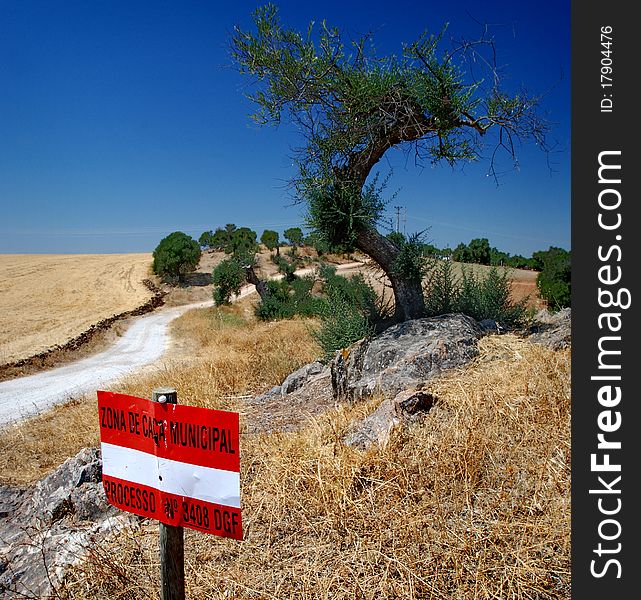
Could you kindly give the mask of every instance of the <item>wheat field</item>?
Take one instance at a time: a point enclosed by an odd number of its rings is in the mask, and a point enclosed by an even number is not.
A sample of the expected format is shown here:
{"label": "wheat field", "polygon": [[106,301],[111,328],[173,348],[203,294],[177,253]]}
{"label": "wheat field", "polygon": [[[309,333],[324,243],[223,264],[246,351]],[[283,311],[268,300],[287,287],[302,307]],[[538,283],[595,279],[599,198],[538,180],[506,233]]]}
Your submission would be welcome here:
{"label": "wheat field", "polygon": [[62,344],[80,334],[102,319],[136,308],[152,297],[150,292],[141,281],[149,277],[152,258],[148,253],[135,254],[65,255],[0,255],[0,365],[34,355],[58,344]]}

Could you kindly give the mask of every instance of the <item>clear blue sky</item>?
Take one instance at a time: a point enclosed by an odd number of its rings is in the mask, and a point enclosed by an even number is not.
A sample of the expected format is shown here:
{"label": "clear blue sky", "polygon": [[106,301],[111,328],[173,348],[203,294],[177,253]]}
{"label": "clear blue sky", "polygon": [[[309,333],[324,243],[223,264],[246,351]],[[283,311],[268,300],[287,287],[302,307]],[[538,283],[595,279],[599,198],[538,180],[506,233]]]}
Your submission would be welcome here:
{"label": "clear blue sky", "polygon": [[[290,127],[257,127],[248,118],[254,107],[242,96],[248,84],[232,67],[227,44],[234,25],[251,26],[250,13],[261,3],[172,0],[0,0],[0,253],[31,252],[151,252],[163,236],[180,229],[194,236],[230,222],[255,229],[259,236],[265,228],[282,230],[302,223],[302,206],[293,206],[285,184],[293,174],[291,150],[300,140]],[[289,1],[279,3],[283,22],[302,29],[312,20],[325,20],[354,36],[372,30],[380,53],[400,53],[402,41],[411,42],[426,28],[435,31],[449,21],[451,34],[472,36],[479,31],[477,20],[493,24],[499,64],[505,66],[504,87],[514,90],[524,85],[533,92],[548,92],[542,105],[552,124],[559,151],[550,156],[552,172],[545,155],[532,145],[519,149],[519,170],[506,174],[498,188],[483,163],[453,170],[446,166],[418,169],[397,152],[381,165],[381,173],[394,169],[388,190],[399,192],[389,207],[389,218],[395,219],[394,206],[403,206],[401,225],[407,233],[427,229],[427,239],[441,248],[485,236],[500,250],[527,255],[552,245],[570,248],[570,1],[504,2],[344,2],[305,3]]]}

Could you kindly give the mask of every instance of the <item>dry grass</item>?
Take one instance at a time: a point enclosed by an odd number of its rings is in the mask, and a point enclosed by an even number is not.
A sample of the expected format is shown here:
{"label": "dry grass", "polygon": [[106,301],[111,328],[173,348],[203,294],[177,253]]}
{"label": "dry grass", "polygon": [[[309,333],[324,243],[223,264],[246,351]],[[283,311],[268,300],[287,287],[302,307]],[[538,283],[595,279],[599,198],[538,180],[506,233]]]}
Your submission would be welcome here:
{"label": "dry grass", "polygon": [[[179,342],[160,365],[145,369],[142,375],[127,378],[110,390],[142,397],[150,397],[153,388],[170,385],[178,389],[180,403],[225,409],[238,407],[238,398],[262,392],[279,383],[292,371],[315,358],[320,351],[309,335],[309,324],[301,320],[262,323],[253,318],[252,301],[247,299],[232,307],[190,311],[172,323],[172,329]],[[75,400],[46,413],[0,430],[0,484],[27,484],[38,480],[84,447],[98,444],[97,398],[92,396]]]}
{"label": "dry grass", "polygon": [[[414,599],[558,599],[570,596],[570,351],[549,351],[511,335],[483,338],[480,357],[470,366],[433,380],[428,388],[439,400],[426,419],[394,435],[388,447],[363,453],[344,447],[340,441],[352,422],[372,410],[377,401],[336,408],[297,433],[242,436],[242,501],[246,539],[239,543],[186,530],[186,570],[189,598]],[[157,524],[145,524],[97,547],[89,560],[69,575],[64,592],[65,598],[157,598]],[[211,385],[213,381],[206,373],[201,376]]]}
{"label": "dry grass", "polygon": [[151,254],[97,255],[0,255],[0,365],[31,356],[56,345],[63,343],[87,330],[91,325],[107,317],[137,308],[151,297],[151,293],[141,282],[150,275]]}

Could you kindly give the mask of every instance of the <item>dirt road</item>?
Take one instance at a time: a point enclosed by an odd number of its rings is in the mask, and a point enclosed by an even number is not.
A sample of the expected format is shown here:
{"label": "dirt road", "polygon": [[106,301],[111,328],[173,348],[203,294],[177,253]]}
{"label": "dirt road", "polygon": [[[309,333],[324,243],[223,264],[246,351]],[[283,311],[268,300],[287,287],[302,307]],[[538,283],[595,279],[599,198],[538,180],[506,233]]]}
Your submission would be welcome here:
{"label": "dirt road", "polygon": [[[171,321],[190,309],[212,306],[213,300],[163,309],[137,319],[114,345],[104,351],[70,364],[32,375],[11,380],[0,383],[0,427],[46,411],[55,405],[104,387],[159,359],[168,347],[170,341],[168,326]],[[254,285],[246,285],[236,300],[256,292]],[[338,271],[350,271],[361,263],[338,266]],[[303,275],[311,273],[313,269],[302,269],[296,274]]]}

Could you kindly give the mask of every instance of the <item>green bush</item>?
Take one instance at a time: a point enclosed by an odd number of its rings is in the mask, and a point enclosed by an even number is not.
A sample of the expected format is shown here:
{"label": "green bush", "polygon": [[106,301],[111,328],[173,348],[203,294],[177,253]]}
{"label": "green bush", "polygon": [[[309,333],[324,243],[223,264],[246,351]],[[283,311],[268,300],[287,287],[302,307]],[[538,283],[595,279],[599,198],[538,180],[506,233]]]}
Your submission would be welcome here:
{"label": "green bush", "polygon": [[458,311],[458,301],[460,294],[460,280],[455,276],[451,260],[436,260],[428,262],[427,279],[425,289],[425,303],[427,316],[434,316],[442,314],[446,314]]}
{"label": "green bush", "polygon": [[537,278],[537,286],[541,296],[548,304],[549,308],[556,310],[569,306],[571,301],[571,256],[569,252],[561,248],[551,247],[546,251],[537,252],[533,254],[533,259],[540,272]]}
{"label": "green bush", "polygon": [[368,317],[339,295],[327,298],[321,317],[321,326],[313,332],[313,336],[322,348],[324,362],[332,359],[337,350],[344,348],[361,339],[373,334],[374,328]]}
{"label": "green bush", "polygon": [[459,303],[460,311],[465,313],[479,321],[486,319],[490,319],[508,326],[520,325],[525,317],[526,313],[526,300],[513,302],[510,295],[510,283],[506,272],[501,273],[493,266],[485,276],[475,276],[473,272],[464,269],[462,277],[463,281],[461,296]]}
{"label": "green bush", "polygon": [[[321,285],[320,293],[312,294],[315,281],[313,277],[286,277],[279,281],[268,281],[267,286],[267,293],[256,307],[256,315],[262,320],[270,320],[290,318],[295,315],[306,316],[316,316],[320,318],[320,327],[313,334],[323,350],[325,359],[331,358],[336,350],[345,347],[362,338],[372,334],[374,325],[379,316],[376,293],[360,274],[348,278],[338,275],[334,267],[323,265],[319,270]],[[283,265],[283,270],[289,270]],[[279,265],[284,264],[276,261]]]}
{"label": "green bush", "polygon": [[472,269],[463,269],[461,276],[455,276],[452,264],[448,261],[439,261],[431,266],[425,293],[426,308],[428,316],[458,312],[465,314],[477,320],[491,319],[507,326],[516,326],[521,324],[526,316],[526,300],[514,303],[510,296],[510,283],[506,272],[501,273],[494,266],[484,276],[480,274],[475,275]]}
{"label": "green bush", "polygon": [[286,278],[280,281],[268,281],[267,286],[267,295],[263,297],[255,309],[255,313],[259,319],[267,321],[272,320],[290,318],[296,315],[305,316],[314,316],[320,313],[322,299],[312,296],[311,291],[315,281],[312,277],[297,277],[290,281]]}
{"label": "green bush", "polygon": [[187,234],[177,231],[163,238],[153,252],[153,261],[152,268],[154,273],[165,278],[177,278],[181,279],[184,274],[193,270],[198,266],[201,256],[201,249],[199,244]]}
{"label": "green bush", "polygon": [[381,316],[377,304],[377,297],[375,291],[365,280],[361,274],[356,274],[349,278],[337,275],[335,267],[324,265],[319,269],[319,275],[323,283],[322,290],[325,299],[320,313],[321,325],[313,334],[324,353],[323,360],[330,360],[334,355],[336,351],[374,333],[374,326]]}
{"label": "green bush", "polygon": [[214,290],[213,295],[215,304],[219,306],[229,304],[232,296],[239,294],[242,287],[246,280],[245,272],[241,264],[235,258],[230,258],[222,261],[213,271],[212,278],[214,286]]}

